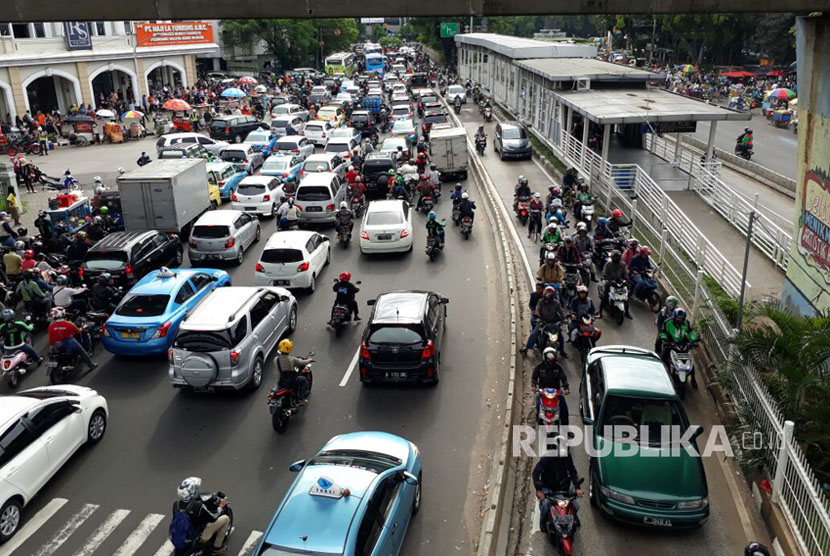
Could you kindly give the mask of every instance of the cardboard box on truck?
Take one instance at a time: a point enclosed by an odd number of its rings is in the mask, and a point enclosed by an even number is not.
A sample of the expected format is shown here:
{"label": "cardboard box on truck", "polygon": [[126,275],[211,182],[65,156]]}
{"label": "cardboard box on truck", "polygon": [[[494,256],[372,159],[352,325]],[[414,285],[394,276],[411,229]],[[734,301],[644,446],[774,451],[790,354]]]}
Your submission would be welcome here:
{"label": "cardboard box on truck", "polygon": [[156,230],[166,232],[182,233],[196,219],[210,207],[209,192],[205,160],[199,159],[176,159],[174,160],[157,160],[119,176],[117,182],[121,200],[124,225],[127,231]]}
{"label": "cardboard box on truck", "polygon": [[468,168],[467,136],[465,130],[461,128],[452,128],[448,129],[433,129],[429,137],[431,160],[443,176],[452,176],[459,179],[466,179]]}

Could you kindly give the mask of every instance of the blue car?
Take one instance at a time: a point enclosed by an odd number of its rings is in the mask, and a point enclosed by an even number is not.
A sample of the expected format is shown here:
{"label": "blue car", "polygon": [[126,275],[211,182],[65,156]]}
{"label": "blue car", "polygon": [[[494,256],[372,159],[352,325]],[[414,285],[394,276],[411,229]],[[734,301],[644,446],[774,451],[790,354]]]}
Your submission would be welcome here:
{"label": "blue car", "polygon": [[250,145],[255,149],[261,150],[264,156],[268,157],[271,153],[275,151],[275,147],[276,143],[279,138],[269,130],[257,129],[250,132],[242,143]]}
{"label": "blue car", "polygon": [[280,504],[254,553],[258,556],[281,556],[286,554],[390,556],[399,553],[412,516],[419,511],[422,490],[420,453],[415,445],[403,438],[383,432],[359,432],[336,436],[327,442],[318,454],[308,461],[302,460],[291,465],[289,469],[299,474]]}
{"label": "blue car", "polygon": [[232,285],[228,272],[216,269],[193,268],[183,269],[167,269],[163,267],[149,273],[132,287],[106,322],[102,334],[102,343],[107,351],[121,355],[149,355],[166,353],[173,341],[180,324],[188,312],[195,307],[204,296],[215,288]]}
{"label": "blue car", "polygon": [[268,157],[263,164],[260,170],[260,175],[271,176],[277,177],[282,183],[290,176],[294,177],[295,181],[299,183],[300,177],[300,172],[304,161],[297,155],[275,154]]}
{"label": "blue car", "polygon": [[218,185],[220,192],[220,196],[223,201],[227,201],[231,199],[232,194],[236,192],[240,181],[249,175],[243,167],[232,163],[219,161],[221,162],[211,162],[206,165],[208,177],[208,181]]}

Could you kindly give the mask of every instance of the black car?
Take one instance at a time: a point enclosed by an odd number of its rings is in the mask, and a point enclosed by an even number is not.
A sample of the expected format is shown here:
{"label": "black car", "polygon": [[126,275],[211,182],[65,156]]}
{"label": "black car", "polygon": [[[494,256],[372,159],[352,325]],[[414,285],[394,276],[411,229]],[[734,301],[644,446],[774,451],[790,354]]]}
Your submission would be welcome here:
{"label": "black car", "polygon": [[249,132],[258,129],[270,129],[269,125],[249,115],[240,115],[238,116],[225,116],[213,119],[210,125],[209,132],[210,138],[231,141],[237,143],[241,143],[247,136]]}
{"label": "black car", "polygon": [[393,153],[372,152],[365,157],[361,169],[368,195],[381,195],[385,196],[388,191],[388,187],[385,181],[379,184],[379,178],[387,176],[390,169],[396,169],[396,160]]}
{"label": "black car", "polygon": [[493,144],[494,150],[498,153],[501,160],[508,158],[522,158],[531,159],[533,154],[533,148],[530,142],[528,134],[523,125],[517,121],[502,121],[496,125],[495,130]]}
{"label": "black car", "polygon": [[397,291],[382,293],[377,299],[368,301],[373,309],[361,341],[359,363],[360,379],[362,383],[388,382],[425,383],[436,384],[439,380],[442,341],[445,333],[448,299],[433,291]]}
{"label": "black car", "polygon": [[350,123],[354,129],[362,134],[372,127],[372,118],[370,112],[363,110],[357,110],[352,112]]}
{"label": "black car", "polygon": [[91,285],[99,275],[105,272],[112,274],[115,285],[129,287],[148,273],[163,266],[175,268],[181,266],[183,259],[183,248],[178,235],[151,230],[139,232],[115,232],[106,236],[89,249],[84,259],[80,270],[83,281]]}

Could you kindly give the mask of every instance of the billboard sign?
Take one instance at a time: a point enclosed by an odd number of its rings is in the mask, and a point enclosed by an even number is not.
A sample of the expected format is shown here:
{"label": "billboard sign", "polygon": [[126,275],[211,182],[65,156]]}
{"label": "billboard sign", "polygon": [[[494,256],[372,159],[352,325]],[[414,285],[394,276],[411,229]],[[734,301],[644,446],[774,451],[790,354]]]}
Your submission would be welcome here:
{"label": "billboard sign", "polygon": [[212,24],[205,22],[177,22],[175,23],[136,23],[135,28],[138,47],[152,47],[176,45],[201,44],[214,43]]}
{"label": "billboard sign", "polygon": [[64,34],[66,42],[67,50],[90,50],[93,48],[92,41],[92,34],[88,22],[64,22]]}
{"label": "billboard sign", "polygon": [[457,22],[448,22],[444,23],[440,23],[440,38],[449,38],[454,36],[459,33],[458,29],[459,27]]}

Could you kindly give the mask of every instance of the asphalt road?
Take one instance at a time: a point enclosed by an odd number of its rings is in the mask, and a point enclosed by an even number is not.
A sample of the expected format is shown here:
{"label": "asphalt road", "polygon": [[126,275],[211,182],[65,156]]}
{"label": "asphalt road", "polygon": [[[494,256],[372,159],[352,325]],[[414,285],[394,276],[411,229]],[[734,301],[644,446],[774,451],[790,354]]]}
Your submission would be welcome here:
{"label": "asphalt road", "polygon": [[[742,479],[725,476],[724,467],[714,458],[705,458],[704,465],[708,483],[711,512],[709,521],[703,527],[691,532],[660,531],[622,526],[603,517],[584,498],[580,512],[582,526],[575,540],[575,554],[592,555],[682,555],[697,556],[701,554],[726,555],[742,553],[743,546],[748,542],[741,519],[742,513],[750,512],[751,503],[732,498],[742,494],[735,486]],[[552,180],[532,161],[500,161],[491,146],[495,123],[484,124],[489,141],[482,162],[508,208],[512,207],[513,187],[519,175],[526,175],[533,190],[545,194]],[[519,554],[555,554],[554,550],[538,530],[538,513],[531,482],[522,484],[524,477],[519,476],[510,530],[518,537]],[[634,345],[653,349],[656,332],[653,314],[644,303],[633,301],[630,308],[635,319],[624,321],[620,327],[609,320],[600,320],[596,323],[603,331],[600,345]],[[718,424],[713,405],[705,390],[690,390],[684,404],[691,422],[705,426],[702,447],[713,425]],[[571,358],[563,362],[571,388],[568,404],[571,424],[581,423],[578,405],[578,386],[581,380],[577,352],[566,345]],[[539,246],[527,239],[526,229],[513,217],[533,271],[537,270]],[[461,119],[471,137],[482,122],[476,108],[467,103],[462,110]],[[525,407],[530,408],[529,382],[533,366],[538,362],[534,354],[525,358]],[[575,464],[581,476],[587,477],[588,459],[583,449],[573,451]],[[597,291],[592,284],[591,295],[598,307]],[[525,410],[526,423],[533,423],[529,410]],[[523,302],[524,320],[530,319]],[[525,324],[525,333],[529,332],[529,326]]]}
{"label": "asphalt road", "polygon": [[[264,385],[257,393],[198,395],[173,389],[167,382],[167,358],[144,359],[119,357],[100,351],[94,356],[101,366],[76,382],[97,389],[109,402],[111,414],[107,436],[94,448],[80,450],[29,505],[24,514],[30,522],[41,509],[60,508],[15,551],[14,555],[89,554],[164,554],[170,510],[178,483],[189,475],[202,476],[205,489],[226,491],[235,513],[235,528],[228,554],[248,554],[294,477],[287,469],[291,462],[313,455],[332,435],[359,430],[384,430],[404,436],[419,445],[424,461],[424,509],[413,521],[405,542],[405,555],[470,554],[480,527],[480,509],[499,415],[505,398],[504,364],[507,348],[504,287],[497,265],[496,248],[484,210],[476,216],[475,232],[467,243],[455,230],[448,230],[447,248],[434,264],[425,255],[424,215],[415,215],[415,251],[403,256],[362,258],[355,243],[346,250],[332,243],[332,263],[322,274],[316,294],[297,293],[300,309],[298,330],[293,334],[296,352],[316,351],[315,381],[310,405],[292,420],[286,433],[279,435],[272,430],[265,395],[277,374],[270,361]],[[342,388],[340,384],[358,347],[362,326],[351,328],[338,340],[325,326],[334,297],[324,285],[345,268],[363,282],[358,298],[364,320],[369,313],[366,301],[382,291],[397,289],[435,289],[450,298],[441,383],[435,388],[362,388],[354,373]],[[131,169],[141,150],[153,147],[147,141],[130,145],[88,147],[36,161],[59,169],[68,160],[77,176],[125,166]],[[251,285],[254,265],[275,222],[263,220],[263,240],[248,252],[242,267],[228,269],[235,285]],[[42,369],[23,379],[21,389],[48,382]],[[450,218],[447,198],[436,206],[440,216]],[[0,547],[0,556],[10,553],[8,546]],[[45,350],[42,336],[35,344]]]}

